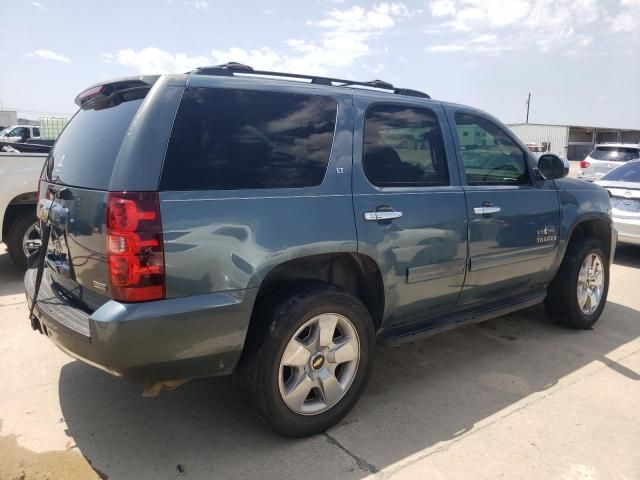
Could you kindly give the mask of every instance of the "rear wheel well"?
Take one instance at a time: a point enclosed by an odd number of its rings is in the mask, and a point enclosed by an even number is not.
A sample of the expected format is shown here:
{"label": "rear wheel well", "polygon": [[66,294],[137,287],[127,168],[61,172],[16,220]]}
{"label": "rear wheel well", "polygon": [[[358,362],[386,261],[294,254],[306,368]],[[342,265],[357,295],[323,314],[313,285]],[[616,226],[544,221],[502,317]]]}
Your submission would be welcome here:
{"label": "rear wheel well", "polygon": [[255,334],[261,329],[257,324],[260,311],[265,308],[265,304],[287,295],[293,290],[304,284],[317,283],[323,283],[336,286],[360,300],[370,315],[374,328],[378,328],[381,322],[384,308],[384,292],[381,274],[376,263],[369,257],[364,255],[348,253],[338,253],[336,254],[322,254],[303,257],[285,262],[275,267],[269,272],[260,285],[252,315],[249,331]]}
{"label": "rear wheel well", "polygon": [[581,241],[586,238],[594,238],[600,241],[604,247],[606,255],[610,255],[611,251],[611,224],[605,220],[601,219],[594,219],[590,220],[586,220],[577,225],[572,232],[567,249],[567,253]]}
{"label": "rear wheel well", "polygon": [[2,238],[6,240],[9,230],[16,220],[22,216],[32,214],[35,216],[35,211],[37,192],[29,192],[17,196],[13,199],[9,203],[5,211],[2,223]]}

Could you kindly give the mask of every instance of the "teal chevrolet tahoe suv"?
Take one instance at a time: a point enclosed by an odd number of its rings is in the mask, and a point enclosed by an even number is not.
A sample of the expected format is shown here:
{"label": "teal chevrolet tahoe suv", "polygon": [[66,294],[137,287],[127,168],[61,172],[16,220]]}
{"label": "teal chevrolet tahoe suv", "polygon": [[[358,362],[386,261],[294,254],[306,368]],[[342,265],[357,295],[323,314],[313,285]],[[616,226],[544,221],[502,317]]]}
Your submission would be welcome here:
{"label": "teal chevrolet tahoe suv", "polygon": [[276,431],[296,437],[323,431],[344,417],[360,397],[370,375],[375,343],[412,340],[460,325],[475,323],[543,302],[550,316],[569,328],[590,329],[600,316],[607,298],[610,263],[616,240],[608,192],[595,184],[567,179],[568,164],[552,154],[537,158],[497,119],[476,109],[435,100],[422,92],[399,88],[382,81],[362,82],[255,70],[235,62],[174,75],[132,77],[99,83],[76,97],[79,109],[50,152],[40,179],[38,211],[44,247],[24,279],[32,326],[68,354],[114,375],[145,384],[148,396],[196,377],[233,374],[241,390]]}

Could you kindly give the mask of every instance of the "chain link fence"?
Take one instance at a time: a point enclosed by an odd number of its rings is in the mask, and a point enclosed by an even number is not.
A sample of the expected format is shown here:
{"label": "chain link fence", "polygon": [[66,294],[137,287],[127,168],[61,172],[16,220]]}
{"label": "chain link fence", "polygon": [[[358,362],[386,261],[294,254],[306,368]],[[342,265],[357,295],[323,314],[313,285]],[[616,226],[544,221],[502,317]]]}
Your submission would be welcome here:
{"label": "chain link fence", "polygon": [[40,117],[39,122],[40,131],[40,135],[41,139],[46,140],[56,140],[70,119],[66,117]]}

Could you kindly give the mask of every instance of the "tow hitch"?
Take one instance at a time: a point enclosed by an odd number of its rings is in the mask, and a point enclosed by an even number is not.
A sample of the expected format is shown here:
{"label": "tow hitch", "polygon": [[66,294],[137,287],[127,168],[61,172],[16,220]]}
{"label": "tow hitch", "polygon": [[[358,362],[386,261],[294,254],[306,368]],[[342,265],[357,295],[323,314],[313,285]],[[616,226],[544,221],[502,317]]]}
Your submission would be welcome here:
{"label": "tow hitch", "polygon": [[53,200],[43,199],[39,201],[37,209],[37,216],[41,222],[42,244],[37,256],[37,269],[35,282],[33,296],[29,310],[29,316],[31,323],[33,329],[43,333],[42,327],[38,318],[34,315],[34,311],[43,276],[45,260],[53,226],[66,228],[68,216],[67,209],[55,201],[56,198],[60,198],[67,189],[63,188],[55,192]]}

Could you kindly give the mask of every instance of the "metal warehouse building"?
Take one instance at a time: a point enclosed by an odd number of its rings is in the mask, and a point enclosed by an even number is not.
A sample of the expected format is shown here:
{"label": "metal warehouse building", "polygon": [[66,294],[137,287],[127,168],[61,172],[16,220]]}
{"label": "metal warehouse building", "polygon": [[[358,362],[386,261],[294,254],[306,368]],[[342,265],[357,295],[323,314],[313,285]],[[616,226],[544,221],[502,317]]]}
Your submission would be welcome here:
{"label": "metal warehouse building", "polygon": [[546,150],[566,157],[570,160],[581,160],[590,153],[596,144],[609,142],[632,143],[640,143],[640,130],[577,126],[555,125],[527,123],[507,124],[517,136],[525,143],[536,143],[544,146]]}

